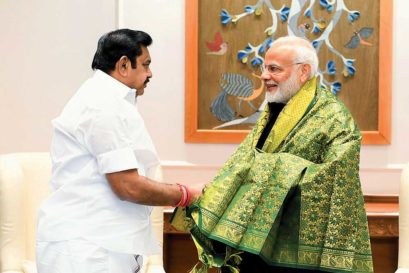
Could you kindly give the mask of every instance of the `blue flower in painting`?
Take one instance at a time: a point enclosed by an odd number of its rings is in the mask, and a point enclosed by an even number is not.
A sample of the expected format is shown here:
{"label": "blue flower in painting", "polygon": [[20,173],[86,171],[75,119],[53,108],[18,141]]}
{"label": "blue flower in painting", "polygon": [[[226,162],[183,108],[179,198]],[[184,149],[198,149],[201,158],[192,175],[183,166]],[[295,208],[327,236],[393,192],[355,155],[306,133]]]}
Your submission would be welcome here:
{"label": "blue flower in painting", "polygon": [[251,44],[248,44],[245,49],[245,51],[251,53],[253,49],[251,48],[253,48]]}
{"label": "blue flower in painting", "polygon": [[232,18],[228,12],[227,10],[223,9],[222,10],[220,14],[221,18],[221,22],[223,25],[227,25],[230,21],[231,23]]}
{"label": "blue flower in painting", "polygon": [[353,76],[355,74],[356,70],[353,66],[348,66],[346,67],[349,75]]}
{"label": "blue flower in painting", "polygon": [[247,63],[248,56],[248,52],[246,51],[241,50],[239,51],[238,52],[238,60],[242,62],[243,63]]}
{"label": "blue flower in painting", "polygon": [[289,11],[290,13],[290,8],[285,6],[280,10],[280,18],[282,22],[286,21],[288,19]]}
{"label": "blue flower in painting", "polygon": [[258,54],[262,55],[271,45],[272,43],[272,38],[270,37],[266,39],[260,46],[258,50]]}
{"label": "blue flower in painting", "polygon": [[327,0],[320,0],[320,3],[321,7],[326,8],[327,8],[328,4],[329,5]]}
{"label": "blue flower in painting", "polygon": [[254,66],[261,65],[263,62],[262,58],[258,57],[254,57],[251,61],[251,65]]}
{"label": "blue flower in painting", "polygon": [[254,12],[254,8],[252,6],[248,5],[245,6],[245,11],[246,13],[250,13]]}
{"label": "blue flower in painting", "polygon": [[334,82],[333,84],[332,82],[331,88],[331,92],[336,95],[337,95],[337,94],[340,90],[342,86],[343,85],[339,82]]}
{"label": "blue flower in painting", "polygon": [[320,45],[321,41],[314,40],[312,43],[312,45],[315,49],[316,48]]}
{"label": "blue flower in painting", "polygon": [[354,66],[353,65],[355,60],[351,59],[346,59],[345,63],[344,61],[345,67],[343,73],[343,74],[345,77],[352,76],[356,73],[356,70]]}
{"label": "blue flower in painting", "polygon": [[332,12],[334,7],[333,6],[332,4],[329,4],[327,0],[320,0],[320,6],[326,9],[327,9],[328,12]]}
{"label": "blue flower in painting", "polygon": [[321,32],[321,30],[316,24],[315,22],[314,25],[312,32],[315,34],[317,34]]}
{"label": "blue flower in painting", "polygon": [[335,63],[333,60],[330,60],[327,64],[327,70],[330,75],[334,75],[336,74],[336,70]]}
{"label": "blue flower in painting", "polygon": [[265,42],[266,48],[270,48],[272,44],[273,40],[272,37],[268,37],[270,38],[267,38]]}
{"label": "blue flower in painting", "polygon": [[353,22],[357,20],[360,16],[360,12],[358,11],[351,11],[348,16],[348,20],[349,22]]}
{"label": "blue flower in painting", "polygon": [[354,60],[352,59],[347,59],[345,63],[347,66],[352,66],[354,62]]}
{"label": "blue flower in painting", "polygon": [[312,17],[311,16],[311,11],[312,10],[308,9],[304,12],[304,15],[308,18]]}
{"label": "blue flower in painting", "polygon": [[323,20],[321,20],[313,23],[313,27],[312,32],[315,34],[317,34],[324,31],[327,26],[327,23]]}

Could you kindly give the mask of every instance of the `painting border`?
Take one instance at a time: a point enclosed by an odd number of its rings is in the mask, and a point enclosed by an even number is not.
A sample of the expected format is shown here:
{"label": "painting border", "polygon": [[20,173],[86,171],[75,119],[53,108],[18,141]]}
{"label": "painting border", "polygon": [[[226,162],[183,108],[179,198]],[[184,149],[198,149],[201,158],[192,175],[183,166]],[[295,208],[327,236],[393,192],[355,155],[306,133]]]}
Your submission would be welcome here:
{"label": "painting border", "polygon": [[[198,129],[198,41],[199,35],[198,28],[199,0],[189,0],[185,2],[185,67],[185,142],[192,143],[240,143],[250,131],[248,130],[224,130]],[[393,9],[393,0],[380,0],[379,62],[379,75],[383,75],[378,80],[378,130],[370,131],[362,131],[363,140],[362,144],[390,144],[391,136],[391,94],[392,72],[392,36],[393,28],[392,23]]]}

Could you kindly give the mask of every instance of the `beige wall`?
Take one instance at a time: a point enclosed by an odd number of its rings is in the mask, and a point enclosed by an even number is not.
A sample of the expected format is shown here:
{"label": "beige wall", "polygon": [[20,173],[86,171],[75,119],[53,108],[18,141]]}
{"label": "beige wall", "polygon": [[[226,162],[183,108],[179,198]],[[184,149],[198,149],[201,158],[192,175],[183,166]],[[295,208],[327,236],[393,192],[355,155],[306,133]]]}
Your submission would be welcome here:
{"label": "beige wall", "polygon": [[18,151],[47,151],[50,142],[51,134],[50,120],[60,112],[63,106],[83,80],[89,77],[92,73],[90,66],[98,37],[108,30],[115,28],[116,24],[116,6],[113,0],[45,0],[35,1],[13,0],[0,0],[0,122],[1,126],[0,143],[0,153],[6,153]]}
{"label": "beige wall", "polygon": [[[116,26],[116,17],[119,26],[145,30],[153,36],[154,42],[151,48],[153,77],[143,97],[138,98],[138,104],[165,166],[165,178],[171,182],[186,181],[191,183],[210,180],[217,169],[235,149],[236,145],[216,144],[184,144],[184,0],[147,0],[37,1],[37,5],[15,0],[3,0],[0,6],[0,23],[6,30],[1,39],[0,48],[0,122],[2,126],[0,140],[0,153],[23,151],[47,151],[51,136],[50,120],[58,114],[64,104],[82,82],[92,73],[89,67],[98,37]],[[409,96],[404,79],[409,77],[407,66],[409,62],[409,29],[406,27],[409,23],[407,12],[409,5],[408,0],[394,0],[393,61],[392,144],[381,146],[363,146],[361,156],[361,176],[365,193],[397,193],[402,164],[409,161]],[[114,10],[118,1],[118,13]]]}

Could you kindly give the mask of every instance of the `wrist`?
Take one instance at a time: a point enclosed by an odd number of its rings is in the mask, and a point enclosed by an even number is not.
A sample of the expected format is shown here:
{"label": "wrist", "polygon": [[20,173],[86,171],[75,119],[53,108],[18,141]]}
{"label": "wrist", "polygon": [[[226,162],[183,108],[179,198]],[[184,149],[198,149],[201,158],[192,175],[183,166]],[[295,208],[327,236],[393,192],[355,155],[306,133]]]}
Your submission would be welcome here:
{"label": "wrist", "polygon": [[180,193],[181,191],[181,196],[180,201],[174,206],[177,207],[185,207],[189,205],[190,203],[191,198],[191,194],[187,186],[179,184],[175,184],[178,186]]}

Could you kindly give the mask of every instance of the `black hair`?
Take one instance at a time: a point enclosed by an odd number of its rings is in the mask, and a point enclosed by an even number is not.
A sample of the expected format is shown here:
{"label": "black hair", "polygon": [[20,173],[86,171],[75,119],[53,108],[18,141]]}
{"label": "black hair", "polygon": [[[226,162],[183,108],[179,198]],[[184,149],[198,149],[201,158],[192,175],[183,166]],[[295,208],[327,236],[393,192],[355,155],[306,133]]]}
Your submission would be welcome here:
{"label": "black hair", "polygon": [[115,70],[115,65],[122,56],[126,56],[130,59],[132,68],[136,68],[136,58],[142,54],[142,46],[148,47],[152,42],[150,35],[142,31],[139,31],[127,29],[119,29],[105,34],[99,39],[97,49],[92,62],[91,66],[93,70],[98,69],[108,73]]}

